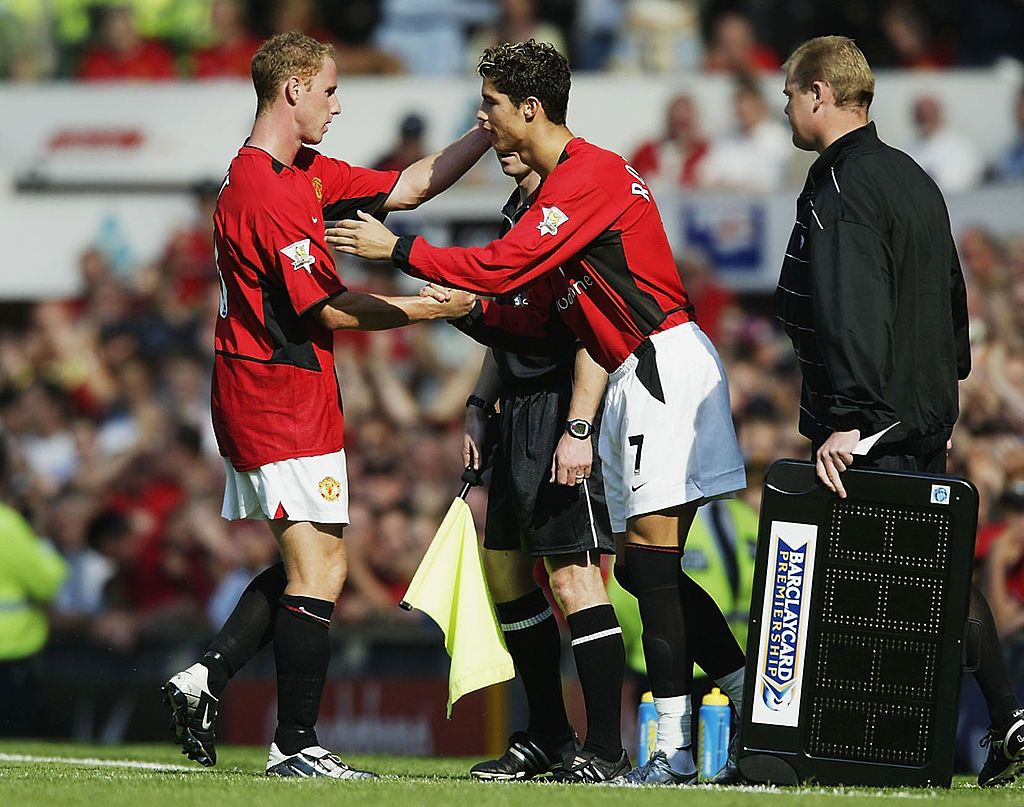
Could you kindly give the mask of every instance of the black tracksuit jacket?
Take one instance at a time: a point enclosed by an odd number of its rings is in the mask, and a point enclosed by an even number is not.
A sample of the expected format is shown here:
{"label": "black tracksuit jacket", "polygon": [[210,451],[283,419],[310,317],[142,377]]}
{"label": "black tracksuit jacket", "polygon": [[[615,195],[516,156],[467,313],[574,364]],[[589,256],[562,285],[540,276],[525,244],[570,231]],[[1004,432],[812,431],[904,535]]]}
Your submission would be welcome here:
{"label": "black tracksuit jacket", "polygon": [[788,245],[776,294],[777,313],[794,345],[803,377],[799,430],[817,446],[834,431],[860,430],[862,439],[897,424],[878,441],[873,453],[927,454],[946,442],[958,414],[957,380],[967,377],[970,365],[965,284],[952,237],[946,204],[934,181],[909,156],[879,140],[873,122],[846,134],[827,148],[812,166],[797,204],[797,220]]}

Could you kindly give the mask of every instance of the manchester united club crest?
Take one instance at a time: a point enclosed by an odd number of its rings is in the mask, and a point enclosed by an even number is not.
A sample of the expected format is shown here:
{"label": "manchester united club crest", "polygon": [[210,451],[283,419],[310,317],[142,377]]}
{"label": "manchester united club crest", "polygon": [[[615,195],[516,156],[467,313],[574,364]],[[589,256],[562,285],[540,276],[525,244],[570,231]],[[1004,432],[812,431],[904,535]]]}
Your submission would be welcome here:
{"label": "manchester united club crest", "polygon": [[318,489],[320,496],[327,501],[332,502],[337,500],[341,493],[341,485],[334,477],[328,476],[319,481]]}
{"label": "manchester united club crest", "polygon": [[312,184],[318,201],[322,201],[323,194],[322,181],[320,177],[312,177]]}

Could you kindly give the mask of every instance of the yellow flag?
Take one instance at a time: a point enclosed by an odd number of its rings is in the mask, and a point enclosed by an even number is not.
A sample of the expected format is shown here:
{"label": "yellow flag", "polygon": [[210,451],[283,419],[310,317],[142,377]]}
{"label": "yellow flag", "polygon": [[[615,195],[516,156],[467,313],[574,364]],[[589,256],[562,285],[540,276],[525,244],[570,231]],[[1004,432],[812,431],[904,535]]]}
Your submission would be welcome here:
{"label": "yellow flag", "polygon": [[402,605],[421,610],[430,616],[444,631],[446,649],[451,659],[447,713],[450,719],[453,704],[465,694],[515,677],[513,662],[506,648],[485,580],[472,514],[465,500],[456,497],[410,583]]}

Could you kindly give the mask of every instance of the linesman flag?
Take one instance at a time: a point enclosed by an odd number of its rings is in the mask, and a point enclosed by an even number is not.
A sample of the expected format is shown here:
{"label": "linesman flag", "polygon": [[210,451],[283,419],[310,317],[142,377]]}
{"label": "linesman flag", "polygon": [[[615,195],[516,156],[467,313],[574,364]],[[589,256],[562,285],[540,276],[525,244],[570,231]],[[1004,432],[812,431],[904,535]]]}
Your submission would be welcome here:
{"label": "linesman flag", "polygon": [[515,673],[512,659],[506,648],[486,583],[471,511],[464,498],[471,485],[467,482],[460,496],[455,499],[431,543],[412,580],[401,604],[406,610],[416,608],[430,616],[444,632],[446,649],[451,659],[447,713],[449,719],[454,703],[467,693],[513,678]]}

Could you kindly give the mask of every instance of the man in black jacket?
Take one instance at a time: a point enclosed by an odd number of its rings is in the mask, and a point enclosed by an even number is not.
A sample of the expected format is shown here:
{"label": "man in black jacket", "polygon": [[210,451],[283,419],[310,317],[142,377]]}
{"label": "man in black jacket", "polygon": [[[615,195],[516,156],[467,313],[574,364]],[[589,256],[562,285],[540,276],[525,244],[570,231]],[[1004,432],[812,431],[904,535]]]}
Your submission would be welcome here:
{"label": "man in black jacket", "polygon": [[[818,478],[834,493],[846,497],[840,474],[849,467],[932,473],[945,473],[947,445],[958,413],[957,384],[970,370],[966,292],[943,197],[935,184],[910,157],[880,141],[867,113],[874,93],[874,77],[863,55],[850,38],[832,36],[813,39],[801,45],[786,62],[786,109],[797,148],[819,152],[797,203],[797,219],[784,260],[777,292],[777,313],[794,344],[803,375],[800,430],[812,443]],[[982,625],[978,680],[990,710],[989,756],[978,778],[981,786],[1011,782],[1024,768],[1024,714],[1010,684],[989,607],[978,589],[972,588],[970,612]]]}

